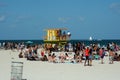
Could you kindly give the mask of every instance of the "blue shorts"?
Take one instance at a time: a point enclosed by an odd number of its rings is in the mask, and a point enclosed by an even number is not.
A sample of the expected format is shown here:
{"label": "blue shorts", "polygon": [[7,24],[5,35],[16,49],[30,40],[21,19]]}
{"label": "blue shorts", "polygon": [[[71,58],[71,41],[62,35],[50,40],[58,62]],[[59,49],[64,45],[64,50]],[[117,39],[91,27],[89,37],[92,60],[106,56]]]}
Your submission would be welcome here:
{"label": "blue shorts", "polygon": [[92,59],[93,58],[91,54],[89,57],[89,59]]}

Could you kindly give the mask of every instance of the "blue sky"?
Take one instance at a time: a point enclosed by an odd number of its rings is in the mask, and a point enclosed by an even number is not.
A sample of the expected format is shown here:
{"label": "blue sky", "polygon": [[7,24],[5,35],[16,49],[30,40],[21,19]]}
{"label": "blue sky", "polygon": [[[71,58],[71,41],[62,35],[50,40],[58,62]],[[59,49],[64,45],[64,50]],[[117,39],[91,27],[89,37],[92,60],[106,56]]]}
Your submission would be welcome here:
{"label": "blue sky", "polygon": [[42,39],[44,34],[44,32],[43,30],[47,28],[61,28],[66,27],[70,31],[72,35],[71,39],[87,39],[91,36],[95,39],[120,39],[120,0],[0,0],[0,40],[7,39]]}

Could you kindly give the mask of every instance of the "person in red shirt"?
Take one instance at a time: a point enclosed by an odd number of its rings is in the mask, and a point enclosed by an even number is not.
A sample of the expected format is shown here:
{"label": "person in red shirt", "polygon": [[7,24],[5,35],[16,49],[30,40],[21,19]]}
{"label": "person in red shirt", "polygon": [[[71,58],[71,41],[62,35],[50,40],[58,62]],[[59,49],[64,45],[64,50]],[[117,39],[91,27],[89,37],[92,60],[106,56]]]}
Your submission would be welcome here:
{"label": "person in red shirt", "polygon": [[85,61],[84,66],[86,66],[86,62],[88,62],[88,67],[89,65],[89,52],[90,50],[88,46],[85,50],[85,57],[86,57]]}
{"label": "person in red shirt", "polygon": [[43,58],[44,54],[44,50],[41,51],[41,55]]}

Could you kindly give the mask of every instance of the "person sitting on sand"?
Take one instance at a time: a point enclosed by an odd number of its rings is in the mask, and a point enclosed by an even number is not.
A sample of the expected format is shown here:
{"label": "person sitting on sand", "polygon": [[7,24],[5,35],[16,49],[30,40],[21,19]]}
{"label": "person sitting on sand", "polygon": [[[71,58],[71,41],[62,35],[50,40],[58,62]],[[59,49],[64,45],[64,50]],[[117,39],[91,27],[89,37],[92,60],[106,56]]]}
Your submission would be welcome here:
{"label": "person sitting on sand", "polygon": [[48,54],[48,62],[53,62],[51,54]]}
{"label": "person sitting on sand", "polygon": [[37,54],[37,47],[33,46],[32,48],[32,52],[33,56],[37,61],[39,58]]}
{"label": "person sitting on sand", "polygon": [[19,57],[19,58],[23,58],[23,56],[22,52],[20,52]]}
{"label": "person sitting on sand", "polygon": [[118,60],[119,62],[120,60],[120,55],[119,53]]}
{"label": "person sitting on sand", "polygon": [[80,59],[79,61],[81,64],[83,59],[84,61],[84,51],[82,50],[78,53],[80,53]]}
{"label": "person sitting on sand", "polygon": [[44,48],[41,52],[41,56],[43,57],[45,53],[44,52]]}
{"label": "person sitting on sand", "polygon": [[54,63],[58,62],[56,60],[56,56],[54,52],[52,55],[52,59],[53,63]]}
{"label": "person sitting on sand", "polygon": [[67,53],[65,53],[65,60],[69,60],[69,57]]}
{"label": "person sitting on sand", "polygon": [[46,55],[44,55],[41,59],[41,61],[48,61],[48,59]]}
{"label": "person sitting on sand", "polygon": [[24,57],[27,58],[29,53],[29,46],[27,46],[24,51]]}
{"label": "person sitting on sand", "polygon": [[63,53],[60,53],[59,60],[60,58],[61,63],[64,63],[65,57]]}
{"label": "person sitting on sand", "polygon": [[74,58],[76,63],[80,62],[80,54],[78,50],[76,51],[75,52]]}
{"label": "person sitting on sand", "polygon": [[36,60],[36,59],[33,52],[32,53],[32,48],[30,46],[29,51],[29,53],[27,59],[28,60]]}
{"label": "person sitting on sand", "polygon": [[114,61],[118,61],[118,53],[115,53],[114,57]]}

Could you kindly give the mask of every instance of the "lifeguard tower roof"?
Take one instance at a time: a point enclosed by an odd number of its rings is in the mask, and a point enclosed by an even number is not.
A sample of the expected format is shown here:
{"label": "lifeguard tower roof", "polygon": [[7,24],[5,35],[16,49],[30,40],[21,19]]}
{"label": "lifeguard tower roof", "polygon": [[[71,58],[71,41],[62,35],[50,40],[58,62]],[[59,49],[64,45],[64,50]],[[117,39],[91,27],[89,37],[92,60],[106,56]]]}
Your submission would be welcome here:
{"label": "lifeguard tower roof", "polygon": [[43,31],[52,30],[67,30],[67,28],[48,28]]}

